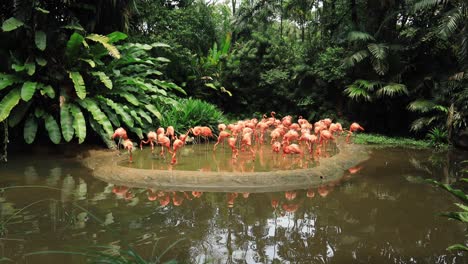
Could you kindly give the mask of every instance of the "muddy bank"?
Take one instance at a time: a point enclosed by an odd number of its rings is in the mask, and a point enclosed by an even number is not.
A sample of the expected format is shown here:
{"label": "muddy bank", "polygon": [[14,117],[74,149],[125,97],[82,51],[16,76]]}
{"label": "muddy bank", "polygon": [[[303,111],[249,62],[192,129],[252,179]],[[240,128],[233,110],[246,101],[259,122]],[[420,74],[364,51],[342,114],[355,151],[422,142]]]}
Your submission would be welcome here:
{"label": "muddy bank", "polygon": [[347,144],[340,144],[339,153],[329,158],[321,158],[317,167],[305,169],[275,171],[267,172],[214,172],[167,170],[152,170],[132,168],[117,165],[127,159],[127,155],[118,156],[116,151],[102,150],[89,150],[81,160],[84,166],[92,170],[93,176],[110,183],[132,187],[147,188],[152,188],[160,190],[176,190],[181,191],[188,190],[230,192],[258,192],[281,191],[313,187],[326,183],[338,181],[350,174],[346,170],[369,158],[370,149],[363,145]]}

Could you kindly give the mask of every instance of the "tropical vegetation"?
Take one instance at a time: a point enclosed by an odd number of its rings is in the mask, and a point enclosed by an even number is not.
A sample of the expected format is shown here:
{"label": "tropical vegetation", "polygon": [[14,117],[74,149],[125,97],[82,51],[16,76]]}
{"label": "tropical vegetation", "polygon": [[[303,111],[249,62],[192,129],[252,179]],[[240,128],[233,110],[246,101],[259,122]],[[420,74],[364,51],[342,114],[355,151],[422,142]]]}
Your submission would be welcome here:
{"label": "tropical vegetation", "polygon": [[189,1],[54,1],[10,0],[0,5],[0,57],[0,123],[9,125],[8,137],[29,143],[46,136],[55,144],[72,141],[82,143],[87,138],[95,140],[97,135],[110,148],[114,143],[108,139],[114,127],[128,127],[135,137],[142,137],[147,129],[169,124],[168,119],[173,118],[174,126],[181,131],[194,122],[183,120],[180,107],[185,98],[198,99],[216,106],[213,111],[221,111],[233,117],[244,117],[276,111],[280,116],[290,114],[314,120],[329,117],[339,121],[356,120],[371,132],[394,136],[426,137],[437,144],[446,142],[459,144],[460,135],[466,134],[468,109],[467,60],[467,3],[461,0],[400,0],[396,1],[328,0],[232,1],[227,2]]}

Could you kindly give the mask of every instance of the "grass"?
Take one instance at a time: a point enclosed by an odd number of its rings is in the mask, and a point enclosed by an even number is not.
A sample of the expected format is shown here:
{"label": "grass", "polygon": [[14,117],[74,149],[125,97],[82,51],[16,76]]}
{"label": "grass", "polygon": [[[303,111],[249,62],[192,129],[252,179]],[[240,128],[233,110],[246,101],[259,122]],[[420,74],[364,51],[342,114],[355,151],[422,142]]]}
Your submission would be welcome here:
{"label": "grass", "polygon": [[403,147],[424,148],[430,148],[434,146],[430,141],[426,140],[418,140],[410,138],[392,137],[376,134],[369,134],[362,133],[354,135],[353,134],[352,141],[357,144],[374,145],[399,146]]}

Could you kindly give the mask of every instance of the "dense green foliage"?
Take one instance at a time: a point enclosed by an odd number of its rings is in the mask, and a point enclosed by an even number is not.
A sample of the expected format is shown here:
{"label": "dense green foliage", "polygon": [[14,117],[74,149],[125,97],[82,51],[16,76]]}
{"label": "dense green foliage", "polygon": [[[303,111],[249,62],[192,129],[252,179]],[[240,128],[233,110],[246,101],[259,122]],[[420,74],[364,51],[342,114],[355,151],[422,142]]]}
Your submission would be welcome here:
{"label": "dense green foliage", "polygon": [[[398,1],[322,0],[302,1],[232,1],[228,4],[209,4],[203,1],[189,2],[137,2],[138,9],[146,9],[135,17],[132,35],[142,41],[167,40],[179,49],[172,51],[172,60],[168,68],[168,76],[185,87],[189,95],[216,103],[225,111],[242,116],[274,110],[280,113],[291,113],[314,119],[325,117],[357,120],[371,131],[393,135],[414,133],[423,135],[434,127],[446,132],[450,141],[452,131],[460,131],[466,128],[468,90],[467,85],[467,25],[467,5],[463,0],[447,1],[424,0]],[[216,65],[216,69],[207,69],[207,63],[212,56],[215,45],[223,46],[227,32],[232,38],[230,48]],[[213,80],[213,85],[207,85],[206,80]],[[146,22],[153,26],[145,28]],[[184,54],[181,59],[175,54]]]}
{"label": "dense green foliage", "polygon": [[[119,32],[114,32],[106,35],[88,34],[78,22],[65,24],[58,14],[52,13],[36,3],[31,3],[35,8],[31,13],[6,19],[2,25],[6,54],[10,54],[0,69],[0,94],[3,98],[0,103],[0,121],[8,121],[11,128],[22,124],[25,143],[32,143],[43,123],[52,143],[69,142],[75,137],[81,144],[85,139],[89,128],[96,132],[110,148],[115,144],[110,140],[115,127],[124,126],[143,139],[143,131],[153,126],[161,115],[156,106],[163,104],[173,104],[176,94],[184,95],[185,91],[172,82],[163,79],[161,70],[170,60],[157,56],[158,50],[168,48],[166,44],[159,43],[145,44],[132,43],[116,44],[128,38],[126,34]],[[26,46],[12,45],[21,42]]]}
{"label": "dense green foliage", "polygon": [[175,130],[178,134],[184,134],[191,128],[198,126],[209,126],[213,131],[217,131],[217,125],[226,122],[222,112],[214,105],[198,99],[190,99],[180,99],[173,105],[161,105],[160,113],[164,113],[158,121],[159,126],[164,127],[173,126]]}
{"label": "dense green foliage", "polygon": [[[275,111],[282,115],[301,115],[314,121],[327,116],[339,121],[356,120],[369,131],[390,135],[425,135],[435,142],[449,142],[467,128],[468,105],[467,64],[467,1],[407,0],[388,1],[336,0],[232,1],[228,3],[200,1],[54,1],[10,0],[0,6],[1,39],[0,54],[5,60],[0,61],[0,122],[12,115],[8,123],[25,127],[24,139],[31,143],[44,126],[52,142],[70,141],[74,136],[82,143],[86,134],[84,128],[89,126],[105,140],[110,132],[110,126],[129,126],[141,138],[141,131],[158,123],[163,103],[175,106],[174,98],[188,96],[216,104],[222,111],[240,117]],[[62,109],[57,101],[62,95],[67,105]]]}

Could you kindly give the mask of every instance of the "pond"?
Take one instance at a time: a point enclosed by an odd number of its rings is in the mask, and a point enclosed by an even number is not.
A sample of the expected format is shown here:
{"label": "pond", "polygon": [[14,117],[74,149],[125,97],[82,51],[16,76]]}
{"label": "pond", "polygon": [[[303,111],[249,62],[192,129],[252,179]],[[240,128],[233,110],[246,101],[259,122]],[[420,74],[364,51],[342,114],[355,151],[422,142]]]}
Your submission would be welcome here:
{"label": "pond", "polygon": [[[0,220],[2,224],[0,243],[0,258],[6,258],[18,263],[86,263],[86,258],[78,255],[53,253],[29,255],[33,252],[54,251],[89,253],[98,250],[109,256],[130,247],[143,259],[163,262],[173,260],[182,263],[467,263],[467,254],[445,250],[449,245],[466,242],[466,226],[439,216],[440,212],[455,210],[456,199],[445,191],[426,183],[424,179],[431,178],[444,182],[451,183],[460,178],[460,161],[468,158],[467,154],[450,152],[434,153],[430,150],[421,150],[398,148],[371,148],[368,159],[359,163],[350,170],[343,170],[339,180],[311,186],[304,183],[302,188],[258,192],[240,189],[236,192],[206,191],[195,188],[171,189],[140,188],[116,185],[94,178],[91,171],[73,158],[60,156],[53,151],[44,150],[10,157],[8,164],[0,164],[0,187],[29,186],[7,189],[0,196]],[[157,163],[149,161],[144,165]]]}

